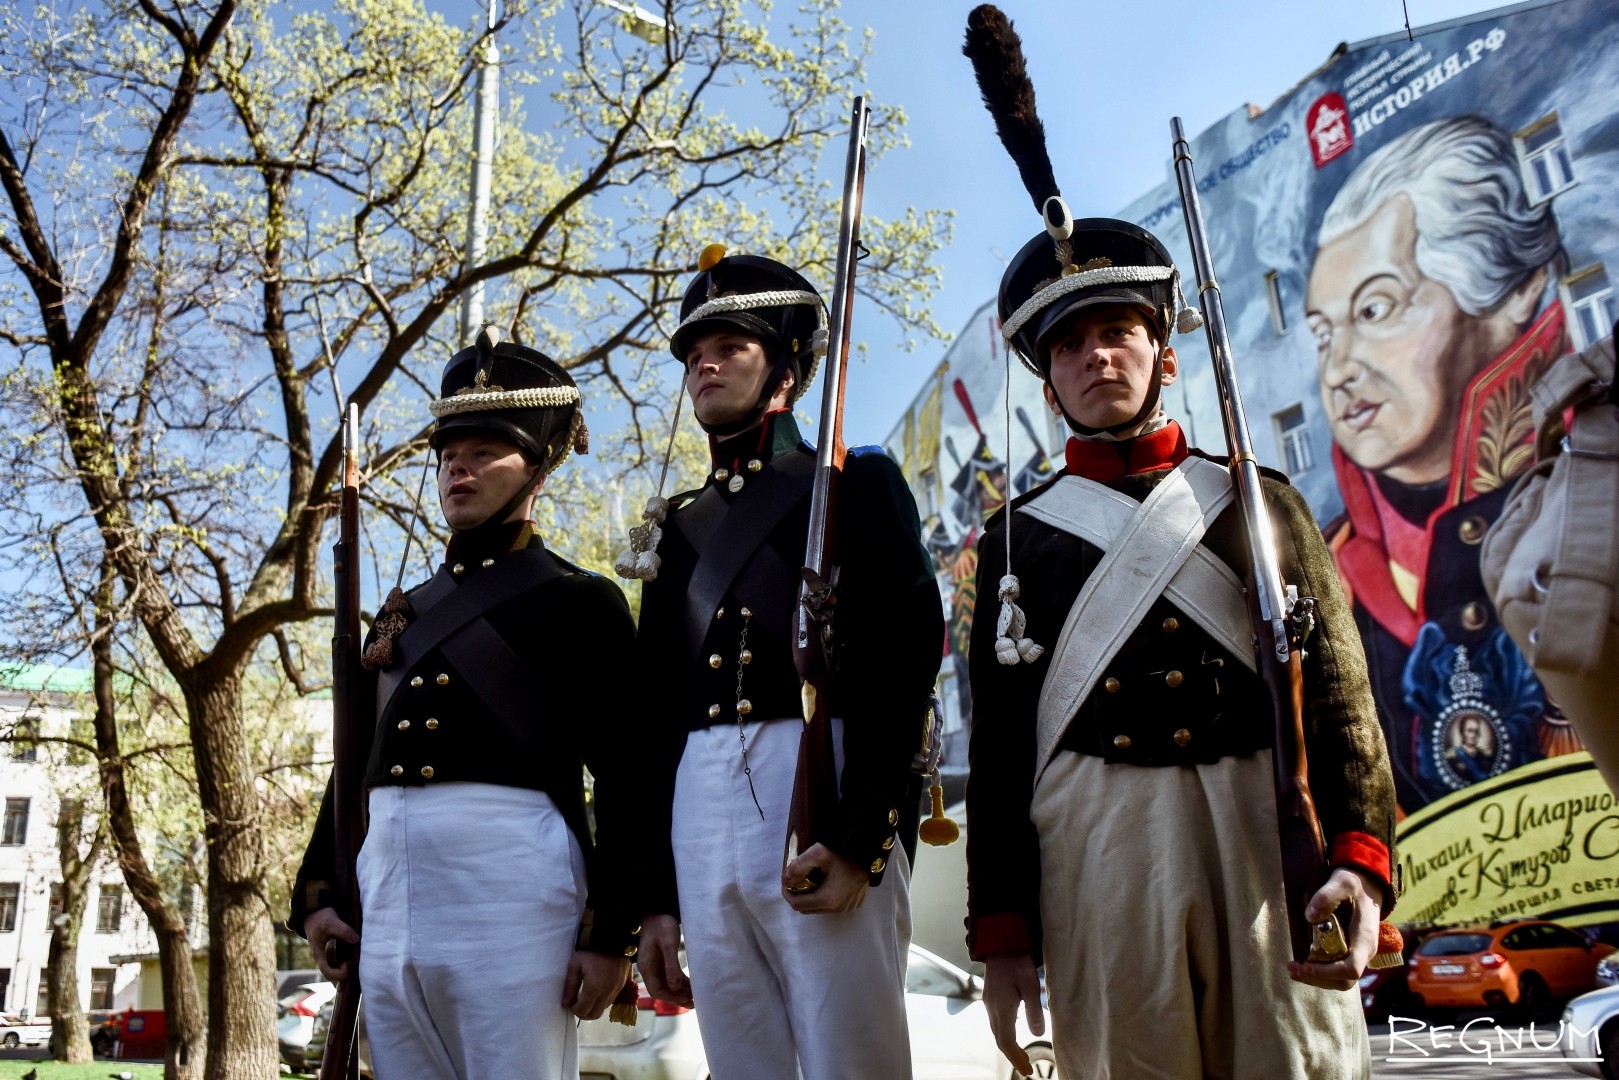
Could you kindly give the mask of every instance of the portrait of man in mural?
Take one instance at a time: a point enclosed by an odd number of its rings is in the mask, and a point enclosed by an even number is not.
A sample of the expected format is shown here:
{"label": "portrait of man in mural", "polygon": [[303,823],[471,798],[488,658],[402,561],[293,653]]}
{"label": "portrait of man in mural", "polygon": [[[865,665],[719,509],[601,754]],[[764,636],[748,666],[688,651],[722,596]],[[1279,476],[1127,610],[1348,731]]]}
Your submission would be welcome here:
{"label": "portrait of man in mural", "polygon": [[1501,509],[1513,479],[1532,462],[1530,386],[1568,346],[1565,315],[1555,288],[1566,262],[1551,204],[1530,205],[1511,138],[1487,120],[1470,116],[1430,122],[1398,137],[1360,163],[1323,214],[1306,296],[1307,320],[1317,343],[1320,391],[1334,439],[1334,465],[1346,512],[1326,530],[1359,622],[1404,812],[1526,762],[1580,748],[1566,722],[1551,707],[1523,657],[1501,628],[1479,575],[1479,544]]}

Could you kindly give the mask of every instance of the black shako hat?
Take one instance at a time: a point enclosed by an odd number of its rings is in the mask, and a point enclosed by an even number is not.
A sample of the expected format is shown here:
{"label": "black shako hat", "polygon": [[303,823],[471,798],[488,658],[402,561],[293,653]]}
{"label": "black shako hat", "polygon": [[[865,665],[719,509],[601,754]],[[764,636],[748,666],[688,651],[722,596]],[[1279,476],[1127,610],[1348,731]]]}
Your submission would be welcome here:
{"label": "black shako hat", "polygon": [[[1073,220],[1055,179],[1019,39],[1006,15],[991,4],[980,5],[969,14],[963,53],[971,60],[985,104],[1046,229],[1023,245],[1002,277],[997,304],[1003,335],[1029,369],[1045,380],[1050,369],[1044,338],[1066,318],[1086,306],[1123,303],[1142,309],[1157,325],[1161,349],[1173,329],[1185,333],[1202,326],[1201,315],[1185,305],[1176,268],[1165,247],[1149,231],[1129,222],[1105,218]],[[1156,409],[1157,393],[1153,393],[1144,409]]]}
{"label": "black shako hat", "polygon": [[791,368],[796,378],[791,401],[798,401],[813,383],[828,342],[826,307],[818,292],[799,272],[784,264],[762,256],[727,253],[723,245],[711,244],[699,254],[699,272],[686,290],[680,309],[681,321],[670,340],[671,353],[684,364],[693,343],[702,335],[735,328],[760,338],[772,363],[756,411],[739,427],[709,433],[721,436],[750,427],[764,412],[784,373]]}
{"label": "black shako hat", "polygon": [[588,453],[588,430],[584,424],[577,384],[559,364],[538,350],[502,340],[499,326],[487,326],[479,333],[476,344],[454,354],[445,368],[439,398],[429,405],[437,422],[428,440],[436,451],[453,432],[469,430],[493,431],[512,440],[548,475],[573,451]]}

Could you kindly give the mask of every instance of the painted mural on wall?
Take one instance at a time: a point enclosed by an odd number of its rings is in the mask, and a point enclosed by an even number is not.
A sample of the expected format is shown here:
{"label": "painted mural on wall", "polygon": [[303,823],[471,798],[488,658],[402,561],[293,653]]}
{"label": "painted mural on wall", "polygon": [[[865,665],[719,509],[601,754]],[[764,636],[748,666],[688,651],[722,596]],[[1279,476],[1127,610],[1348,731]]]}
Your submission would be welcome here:
{"label": "painted mural on wall", "polygon": [[[1478,571],[1479,544],[1532,455],[1530,388],[1558,355],[1612,333],[1619,247],[1619,6],[1604,0],[1531,2],[1346,48],[1270,107],[1238,110],[1193,140],[1199,183],[1251,425],[1262,459],[1288,472],[1322,521],[1359,622],[1394,767],[1401,812],[1421,815],[1421,836],[1441,835],[1433,813],[1473,813],[1478,799],[1449,798],[1477,785],[1511,785],[1517,769],[1580,751],[1579,741],[1497,620]],[[1166,404],[1200,445],[1219,450],[1223,439],[1206,345],[1196,334],[1176,341],[1183,376]],[[1190,262],[1179,198],[1166,169],[1166,181],[1117,214],[1155,231],[1185,267]],[[950,357],[943,391],[976,359],[999,381],[1001,356]],[[1013,393],[1035,415],[1039,386],[1015,371]],[[1580,921],[1615,917],[1619,906],[1583,898]],[[1059,432],[1045,446],[1061,465]],[[1420,835],[1401,846],[1424,858]],[[1538,910],[1557,918],[1557,901]]]}

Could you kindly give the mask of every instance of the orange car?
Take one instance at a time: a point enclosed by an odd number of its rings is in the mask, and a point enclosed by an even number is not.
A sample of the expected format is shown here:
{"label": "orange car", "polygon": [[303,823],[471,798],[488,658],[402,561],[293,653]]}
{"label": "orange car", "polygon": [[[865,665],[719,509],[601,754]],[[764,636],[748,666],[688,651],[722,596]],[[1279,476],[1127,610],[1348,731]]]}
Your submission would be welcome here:
{"label": "orange car", "polygon": [[1458,929],[1434,934],[1421,944],[1408,962],[1408,986],[1418,1005],[1433,1009],[1471,1009],[1506,1006],[1515,1007],[1527,1019],[1547,1018],[1556,1002],[1595,988],[1595,964],[1615,947],[1594,942],[1558,924],[1541,921],[1515,921],[1487,927]]}

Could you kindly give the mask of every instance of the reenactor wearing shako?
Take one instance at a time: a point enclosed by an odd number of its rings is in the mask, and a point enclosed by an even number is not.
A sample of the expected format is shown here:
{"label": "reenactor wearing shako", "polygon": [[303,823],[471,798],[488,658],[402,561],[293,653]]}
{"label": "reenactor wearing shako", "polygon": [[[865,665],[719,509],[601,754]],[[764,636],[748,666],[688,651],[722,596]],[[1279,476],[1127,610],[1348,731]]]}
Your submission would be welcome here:
{"label": "reenactor wearing shako", "polygon": [[[704,486],[649,509],[660,534],[621,561],[619,572],[644,579],[635,681],[662,704],[642,709],[641,746],[649,762],[643,806],[655,847],[639,965],[650,993],[680,1004],[695,1004],[713,1080],[911,1076],[903,991],[910,926],[908,887],[920,788],[911,770],[939,660],[943,617],[914,502],[896,464],[879,452],[849,451],[837,497],[835,656],[829,691],[840,776],[836,839],[812,845],[784,869],[783,857],[803,716],[792,648],[815,462],[790,409],[814,380],[827,337],[825,306],[813,287],[795,270],[765,257],[730,255],[713,244],[686,294],[671,349],[685,365],[685,390],[709,439],[713,465]],[[814,871],[822,881],[809,892],[788,891]],[[676,960],[682,924],[690,979]]]}
{"label": "reenactor wearing shako", "polygon": [[[621,730],[604,721],[633,709],[621,667],[633,648],[634,622],[617,585],[573,565],[546,548],[530,515],[536,491],[569,452],[587,446],[577,386],[560,366],[536,349],[503,342],[491,327],[446,366],[430,441],[438,456],[438,492],[451,540],[434,577],[385,604],[366,646],[367,688],[376,720],[364,775],[369,828],[357,862],[364,940],[328,906],[334,873],[331,786],[294,888],[290,928],[307,936],[323,975],[340,982],[349,972],[327,949],[335,940],[357,944],[373,1071],[379,1080],[449,1080],[578,1077],[575,1017],[598,1017],[626,984],[639,917],[623,856],[638,830]],[[586,816],[582,766],[594,775],[595,843]]]}
{"label": "reenactor wearing shako", "polygon": [[1272,768],[1274,715],[1267,685],[1257,676],[1253,631],[1241,589],[1250,551],[1225,459],[1190,447],[1160,396],[1179,373],[1169,334],[1202,325],[1182,297],[1177,269],[1159,240],[1129,221],[1071,218],[1054,181],[1017,37],[1000,11],[984,5],[969,16],[967,47],[998,128],[1048,226],[1013,259],[1000,284],[998,307],[1007,343],[1043,381],[1046,403],[1071,429],[1063,471],[991,520],[979,547],[979,611],[969,649],[973,712],[968,793],[969,951],[986,965],[985,1002],[1000,1046],[1019,1064],[1014,1019],[1020,1001],[1038,1031],[1042,962],[1059,1072],[1098,1079],[1369,1077],[1369,1042],[1353,987],[1378,947],[1379,916],[1392,905],[1393,785],[1359,640],[1323,538],[1303,499],[1280,473],[1263,473],[1284,579],[1316,599],[1317,622],[1303,666],[1309,776],[1333,869],[1305,911],[1313,923],[1350,904],[1349,956],[1337,962],[1292,962]]}

